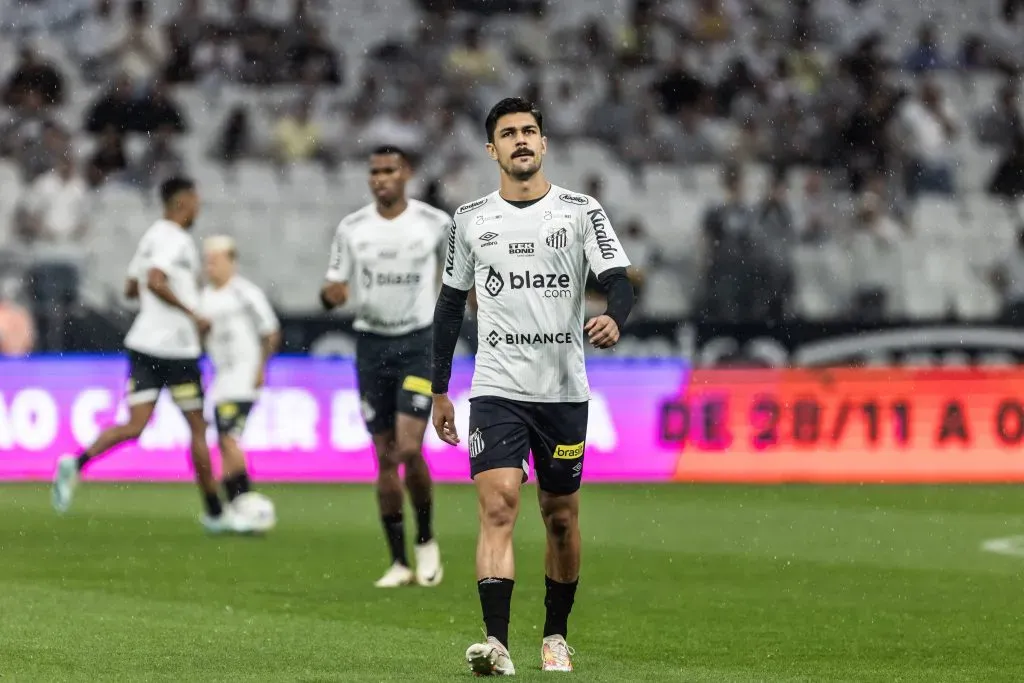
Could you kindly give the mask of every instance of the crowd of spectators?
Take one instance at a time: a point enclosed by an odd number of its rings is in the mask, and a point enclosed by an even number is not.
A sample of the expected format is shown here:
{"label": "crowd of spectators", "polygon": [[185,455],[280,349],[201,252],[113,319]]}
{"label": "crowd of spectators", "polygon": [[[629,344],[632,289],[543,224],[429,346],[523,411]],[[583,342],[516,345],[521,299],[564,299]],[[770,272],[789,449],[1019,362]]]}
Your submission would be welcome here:
{"label": "crowd of spectators", "polygon": [[[924,20],[904,45],[886,39],[892,18],[876,0],[630,0],[621,22],[597,15],[572,23],[551,21],[558,4],[539,0],[504,3],[445,0],[418,0],[419,19],[406,34],[383,35],[362,54],[352,54],[325,29],[325,15],[346,11],[327,0],[287,0],[288,14],[269,15],[258,0],[183,0],[157,20],[153,0],[0,0],[0,40],[18,45],[18,58],[1,87],[0,156],[16,165],[26,188],[11,233],[26,244],[71,244],[89,229],[89,203],[97,188],[116,182],[147,193],[168,174],[190,171],[179,141],[198,130],[217,130],[206,161],[230,168],[242,160],[262,160],[285,172],[293,162],[318,162],[328,174],[380,143],[400,144],[418,158],[428,200],[448,211],[469,198],[461,181],[479,147],[479,121],[491,102],[514,91],[536,100],[547,114],[546,133],[555,141],[584,137],[602,142],[629,171],[629,183],[642,190],[649,164],[682,166],[723,162],[722,202],[709,205],[703,221],[706,251],[696,314],[722,320],[784,318],[792,313],[792,249],[796,244],[848,240],[851,258],[868,266],[847,315],[885,317],[884,284],[873,265],[910,229],[907,213],[921,195],[951,196],[959,192],[957,149],[962,140],[997,151],[1001,159],[985,186],[992,195],[1014,199],[1024,194],[1024,133],[1017,84],[1024,57],[1024,0],[1003,0],[992,26],[949,42],[940,23]],[[944,90],[936,74],[994,70],[1006,77],[995,101],[979,111],[967,111]],[[188,112],[175,94],[180,87],[197,89],[213,100],[227,84],[286,91],[286,99]],[[745,197],[738,183],[746,163],[768,163],[775,171],[760,197]],[[63,106],[75,86],[95,91],[80,121],[65,118]],[[35,49],[38,36],[60,35],[71,72]],[[658,255],[642,222],[621,226],[649,264]],[[802,207],[790,205],[786,169],[809,168]],[[850,198],[854,211],[839,212],[838,195]]]}

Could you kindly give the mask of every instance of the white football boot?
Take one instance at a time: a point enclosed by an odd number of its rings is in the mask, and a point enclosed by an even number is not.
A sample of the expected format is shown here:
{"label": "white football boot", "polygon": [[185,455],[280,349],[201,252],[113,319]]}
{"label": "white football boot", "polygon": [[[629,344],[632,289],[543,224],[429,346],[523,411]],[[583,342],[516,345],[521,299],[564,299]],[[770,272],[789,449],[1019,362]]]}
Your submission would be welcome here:
{"label": "white football boot", "polygon": [[58,458],[53,479],[52,494],[52,502],[54,509],[61,513],[68,511],[72,501],[74,491],[79,479],[79,475],[77,457],[66,453]]}
{"label": "white football boot", "polygon": [[542,644],[541,654],[542,660],[542,671],[550,671],[571,672],[573,668],[571,660],[571,656],[575,653],[573,649],[568,646],[563,636],[559,635],[552,635],[544,638]]}
{"label": "white football boot", "polygon": [[495,637],[488,637],[485,642],[472,645],[467,649],[466,658],[472,672],[479,676],[515,676],[515,669],[507,649]]}
{"label": "white football boot", "polygon": [[414,551],[416,562],[416,581],[420,586],[429,587],[437,586],[443,578],[443,568],[441,563],[439,547],[436,541],[432,539],[426,543],[414,545]]}
{"label": "white football boot", "polygon": [[382,577],[375,582],[375,587],[382,588],[392,588],[411,585],[415,582],[415,576],[412,570],[408,567],[396,562],[388,569]]}
{"label": "white football boot", "polygon": [[253,532],[252,525],[241,515],[235,512],[233,508],[228,505],[224,505],[221,515],[214,517],[206,514],[201,518],[201,522],[204,528],[208,533],[215,534],[224,534],[229,533],[248,534]]}

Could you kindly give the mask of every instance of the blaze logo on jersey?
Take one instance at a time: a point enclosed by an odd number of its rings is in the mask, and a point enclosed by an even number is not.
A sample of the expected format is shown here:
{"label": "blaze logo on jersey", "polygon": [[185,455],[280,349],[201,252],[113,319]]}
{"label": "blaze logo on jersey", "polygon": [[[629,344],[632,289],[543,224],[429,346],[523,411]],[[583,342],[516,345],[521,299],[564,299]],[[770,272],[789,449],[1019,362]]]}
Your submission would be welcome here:
{"label": "blaze logo on jersey", "polygon": [[525,289],[538,289],[545,290],[543,294],[544,298],[564,298],[570,296],[571,277],[564,273],[542,273],[526,271],[521,274],[509,272],[509,281],[510,289],[516,290]]}
{"label": "blaze logo on jersey", "polygon": [[565,249],[568,245],[568,231],[566,227],[561,227],[556,230],[545,238],[545,242],[547,246],[556,249]]}
{"label": "blaze logo on jersey", "polygon": [[365,288],[370,288],[373,283],[373,277],[372,273],[368,268],[364,266],[362,270],[361,277],[362,286]]}
{"label": "blaze logo on jersey", "polygon": [[563,193],[558,197],[563,201],[573,204],[578,205],[585,205],[589,203],[589,200],[585,197],[578,195],[567,193]]}
{"label": "blaze logo on jersey", "polygon": [[504,280],[500,274],[492,267],[490,267],[484,286],[485,290],[493,297],[497,296],[504,288],[505,284]]}
{"label": "blaze logo on jersey", "polygon": [[618,251],[615,241],[608,233],[606,227],[606,217],[602,209],[595,209],[587,212],[601,255],[604,260],[609,260],[614,258]]}

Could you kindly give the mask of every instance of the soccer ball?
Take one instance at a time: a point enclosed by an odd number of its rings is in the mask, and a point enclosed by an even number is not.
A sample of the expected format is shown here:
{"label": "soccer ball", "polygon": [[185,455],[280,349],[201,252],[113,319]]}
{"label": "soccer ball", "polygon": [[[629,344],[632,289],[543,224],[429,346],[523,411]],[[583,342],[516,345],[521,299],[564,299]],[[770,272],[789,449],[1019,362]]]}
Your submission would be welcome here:
{"label": "soccer ball", "polygon": [[232,504],[235,513],[242,517],[255,532],[264,533],[273,529],[276,524],[276,513],[273,503],[268,497],[258,492],[247,492],[237,497]]}

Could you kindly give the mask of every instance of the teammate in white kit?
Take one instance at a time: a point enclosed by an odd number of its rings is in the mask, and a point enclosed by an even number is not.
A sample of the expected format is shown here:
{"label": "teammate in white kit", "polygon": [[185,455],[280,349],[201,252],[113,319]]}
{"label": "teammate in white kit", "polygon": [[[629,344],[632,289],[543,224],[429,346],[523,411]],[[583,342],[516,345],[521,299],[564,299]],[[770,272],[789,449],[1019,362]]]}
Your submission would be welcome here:
{"label": "teammate in white kit", "polygon": [[[443,575],[439,549],[432,530],[432,481],[422,450],[423,440],[431,409],[430,372],[431,327],[440,267],[450,217],[425,203],[405,197],[405,186],[411,174],[410,163],[401,148],[387,146],[376,149],[369,158],[369,185],[376,201],[345,217],[336,230],[321,300],[328,311],[351,300],[355,309],[354,329],[358,334],[356,356],[358,382],[364,419],[372,438],[378,462],[377,494],[380,514],[391,557],[391,565],[376,583],[376,587],[396,587],[414,583],[436,587]],[[404,465],[404,482],[416,514],[415,573],[409,566],[404,535],[403,490],[399,466]]]}
{"label": "teammate in white kit", "polygon": [[[513,675],[515,670],[508,651],[508,626],[514,577],[512,530],[518,515],[521,485],[528,479],[531,451],[538,484],[540,509],[547,531],[545,621],[540,654],[544,671],[572,671],[571,651],[566,643],[568,617],[574,601],[580,568],[579,489],[583,468],[590,393],[584,360],[584,339],[599,349],[615,345],[633,304],[633,292],[625,271],[630,264],[598,200],[549,184],[541,169],[546,149],[541,113],[529,102],[513,97],[496,104],[486,118],[487,152],[500,168],[499,190],[458,209],[450,234],[442,287],[435,311],[432,389],[434,426],[442,441],[458,444],[453,405],[447,395],[453,356],[469,290],[476,286],[479,342],[470,398],[469,445],[471,471],[478,493],[480,528],[476,557],[478,588],[488,639],[467,649],[466,658],[472,670],[479,675]],[[589,269],[608,291],[607,312],[584,323],[584,291]]]}
{"label": "teammate in white kit", "polygon": [[209,391],[209,397],[214,406],[214,415],[222,461],[222,484],[229,504],[251,489],[246,459],[240,445],[246,422],[264,384],[267,362],[280,345],[280,327],[279,322],[264,292],[254,283],[237,273],[237,254],[234,240],[227,236],[214,236],[204,240],[205,268],[209,284],[202,290],[199,308],[203,317],[210,321],[210,329],[205,338],[207,353],[214,366],[215,376]]}
{"label": "teammate in white kit", "polygon": [[207,511],[201,522],[211,532],[244,531],[245,521],[226,512],[219,497],[217,481],[213,475],[206,438],[207,424],[203,415],[203,390],[198,360],[201,354],[200,336],[210,324],[196,312],[199,301],[200,259],[190,230],[199,211],[199,199],[193,181],[182,178],[171,178],[162,183],[160,190],[165,216],[152,225],[143,236],[129,266],[125,290],[126,296],[140,299],[140,309],[125,339],[130,368],[127,392],[129,419],[127,423],[106,429],[80,456],[66,455],[58,459],[53,488],[53,502],[58,511],[67,511],[81,471],[86,465],[120,444],[138,439],[153,413],[161,390],[168,387],[172,398],[184,415],[191,434],[191,454],[197,480]]}

